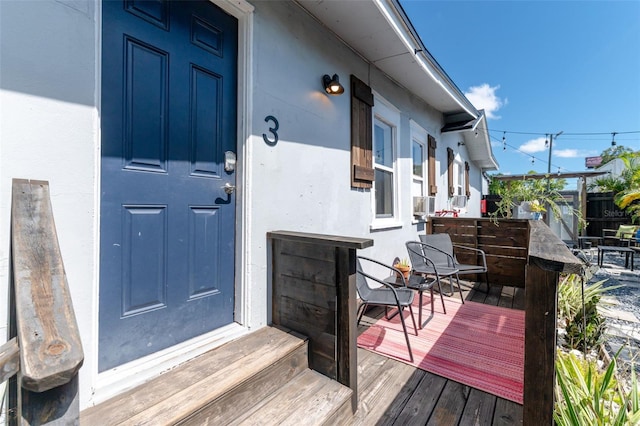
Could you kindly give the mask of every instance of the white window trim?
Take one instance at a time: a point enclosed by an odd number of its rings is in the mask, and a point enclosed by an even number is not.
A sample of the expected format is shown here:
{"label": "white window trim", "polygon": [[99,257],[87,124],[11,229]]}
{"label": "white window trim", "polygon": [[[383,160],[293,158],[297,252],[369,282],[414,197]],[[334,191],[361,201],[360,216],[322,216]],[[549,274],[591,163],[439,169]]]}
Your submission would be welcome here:
{"label": "white window trim", "polygon": [[376,218],[375,181],[371,193],[371,200],[372,222],[370,226],[370,230],[377,230],[391,228],[397,228],[403,226],[400,220],[399,197],[399,178],[398,162],[399,144],[401,140],[400,121],[400,111],[376,92],[373,90],[374,99],[372,127],[372,133],[373,135],[376,118],[392,127],[393,168],[376,165],[374,155],[374,170],[377,168],[393,172],[393,216],[388,218]]}
{"label": "white window trim", "polygon": [[[465,163],[459,154],[454,157],[454,184],[455,192],[454,196],[459,195],[466,195],[465,176]],[[467,212],[468,208],[468,202],[466,208],[459,209],[459,211],[463,213]],[[452,197],[449,200],[450,204],[452,201]]]}
{"label": "white window trim", "polygon": [[413,145],[414,141],[418,143],[422,146],[422,192],[421,196],[427,196],[428,194],[429,182],[428,177],[428,132],[413,120],[410,120],[410,135],[411,157],[410,184],[411,182],[410,191],[410,212],[412,220],[412,223],[417,223],[425,221],[423,220],[417,220],[413,214],[413,185],[416,177],[413,173]]}

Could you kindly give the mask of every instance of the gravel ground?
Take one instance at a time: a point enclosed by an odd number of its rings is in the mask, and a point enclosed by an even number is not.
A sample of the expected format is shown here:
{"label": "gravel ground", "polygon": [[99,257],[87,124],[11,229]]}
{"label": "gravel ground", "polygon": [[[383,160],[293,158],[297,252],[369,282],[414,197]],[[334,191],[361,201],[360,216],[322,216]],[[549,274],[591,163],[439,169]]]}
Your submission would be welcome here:
{"label": "gravel ground", "polygon": [[606,318],[607,328],[605,346],[610,355],[614,355],[618,350],[624,346],[624,350],[620,353],[619,360],[628,367],[633,363],[637,372],[640,373],[640,256],[635,255],[634,272],[624,267],[624,256],[617,253],[605,253],[602,267],[597,267],[597,249],[592,249],[586,256],[592,260],[594,274],[589,283],[605,280],[604,286],[610,288],[601,300],[610,304],[600,311]]}

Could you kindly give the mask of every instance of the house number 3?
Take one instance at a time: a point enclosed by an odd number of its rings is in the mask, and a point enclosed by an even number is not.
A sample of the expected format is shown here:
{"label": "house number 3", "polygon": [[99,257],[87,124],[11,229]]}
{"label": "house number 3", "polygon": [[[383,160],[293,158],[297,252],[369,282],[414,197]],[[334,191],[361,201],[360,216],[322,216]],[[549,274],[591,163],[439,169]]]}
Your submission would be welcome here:
{"label": "house number 3", "polygon": [[275,146],[278,141],[278,134],[277,132],[279,128],[279,123],[277,119],[270,115],[265,118],[265,122],[269,123],[270,121],[273,122],[273,127],[269,127],[269,131],[272,135],[271,137],[264,133],[263,134],[263,139],[266,144],[270,146]]}

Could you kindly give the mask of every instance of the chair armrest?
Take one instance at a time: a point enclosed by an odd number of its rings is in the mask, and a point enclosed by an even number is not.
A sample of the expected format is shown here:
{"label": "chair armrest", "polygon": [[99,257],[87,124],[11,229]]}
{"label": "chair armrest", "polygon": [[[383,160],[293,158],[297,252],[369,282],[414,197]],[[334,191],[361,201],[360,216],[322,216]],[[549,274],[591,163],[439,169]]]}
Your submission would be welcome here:
{"label": "chair armrest", "polygon": [[[403,287],[407,287],[406,279],[404,277],[403,273],[398,269],[392,266],[386,264],[377,260],[362,256],[358,256],[359,259],[365,260],[376,264],[392,271],[398,274],[402,280]],[[395,288],[391,284],[380,279],[372,276],[362,271],[360,271],[364,276],[373,280],[390,288]]]}
{"label": "chair armrest", "polygon": [[454,249],[463,249],[473,251],[480,254],[482,258],[482,262],[485,269],[487,268],[486,263],[486,256],[484,251],[483,250],[465,246],[453,244]]}

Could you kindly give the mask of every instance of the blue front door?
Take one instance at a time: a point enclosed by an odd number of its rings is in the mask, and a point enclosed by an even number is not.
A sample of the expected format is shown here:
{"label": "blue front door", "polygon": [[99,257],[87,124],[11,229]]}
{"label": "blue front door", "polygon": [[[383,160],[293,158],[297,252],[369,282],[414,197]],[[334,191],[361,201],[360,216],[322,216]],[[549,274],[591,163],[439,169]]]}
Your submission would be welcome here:
{"label": "blue front door", "polygon": [[232,167],[225,168],[225,152],[229,158],[236,150],[237,21],[208,1],[155,1],[121,0],[103,2],[102,59],[101,239],[99,318],[99,370],[103,371],[174,345],[233,322],[234,307],[235,193],[227,194],[236,183]]}

